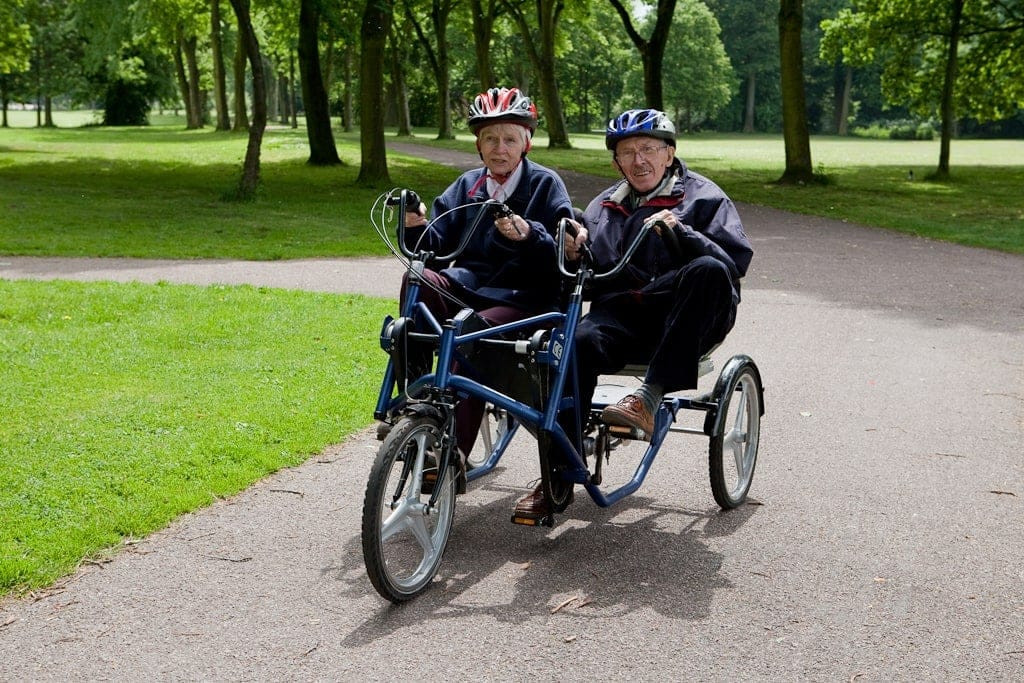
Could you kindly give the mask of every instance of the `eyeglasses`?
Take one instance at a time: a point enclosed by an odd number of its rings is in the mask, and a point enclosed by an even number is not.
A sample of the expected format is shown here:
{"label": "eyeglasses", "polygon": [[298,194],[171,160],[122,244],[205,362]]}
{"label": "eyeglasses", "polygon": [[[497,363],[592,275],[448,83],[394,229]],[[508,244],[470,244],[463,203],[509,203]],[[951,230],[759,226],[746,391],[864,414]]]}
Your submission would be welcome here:
{"label": "eyeglasses", "polygon": [[635,160],[637,156],[642,156],[645,158],[650,158],[657,152],[668,147],[668,144],[658,146],[652,145],[646,145],[633,150],[625,150],[614,153],[615,158],[631,164]]}

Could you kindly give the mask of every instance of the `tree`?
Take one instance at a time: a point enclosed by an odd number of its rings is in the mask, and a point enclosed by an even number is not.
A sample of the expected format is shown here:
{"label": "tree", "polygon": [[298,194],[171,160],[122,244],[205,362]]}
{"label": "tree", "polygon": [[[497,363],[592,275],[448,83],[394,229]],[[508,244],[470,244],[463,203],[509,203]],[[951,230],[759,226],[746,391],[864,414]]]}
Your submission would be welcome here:
{"label": "tree", "polygon": [[565,34],[570,47],[559,61],[559,81],[564,87],[564,91],[576,94],[565,101],[565,114],[575,130],[588,133],[596,125],[603,130],[624,92],[624,83],[642,82],[642,70],[634,56],[633,46],[621,31],[607,31],[607,26],[618,24],[618,19],[610,5],[600,2],[590,4],[588,16],[566,23]]}
{"label": "tree", "polygon": [[266,88],[262,57],[257,37],[252,23],[249,0],[230,0],[239,28],[239,39],[244,46],[251,70],[253,83],[253,119],[249,129],[249,136],[242,174],[234,198],[248,201],[255,198],[260,179],[260,158],[262,138],[266,128],[267,118]]}
{"label": "tree", "polygon": [[37,107],[37,126],[53,127],[52,110],[52,98],[67,92],[81,73],[80,67],[82,42],[71,6],[58,0],[28,0],[25,4],[24,21],[30,26],[31,38],[30,69],[28,79],[31,84]]}
{"label": "tree", "polygon": [[361,127],[360,132],[361,164],[356,183],[371,187],[389,183],[383,119],[384,107],[382,82],[386,42],[393,13],[393,0],[366,0],[361,27],[361,56],[360,79]]}
{"label": "tree", "polygon": [[733,90],[735,75],[720,38],[721,30],[713,14],[701,0],[679,0],[673,20],[673,27],[682,38],[670,42],[664,56],[663,82],[667,111],[671,112],[679,130],[691,132],[705,120],[712,117],[729,101]]}
{"label": "tree", "polygon": [[448,32],[448,24],[451,13],[457,4],[457,0],[431,0],[430,10],[431,28],[430,34],[434,36],[436,47],[430,41],[413,11],[413,6],[411,0],[402,0],[406,17],[414,29],[418,40],[428,60],[436,82],[439,126],[437,140],[454,139],[454,134],[452,129],[449,49]]}
{"label": "tree", "polygon": [[535,0],[534,5],[537,28],[536,36],[532,33],[530,18],[523,8],[526,3],[519,0],[502,0],[504,6],[518,27],[528,56],[540,83],[541,98],[544,105],[543,115],[548,131],[550,148],[571,148],[566,126],[562,103],[556,76],[556,46],[558,42],[558,25],[564,6],[562,0]]}
{"label": "tree", "polygon": [[330,111],[319,58],[319,44],[320,8],[316,0],[300,0],[298,54],[303,97],[306,115],[307,136],[310,148],[310,155],[308,163],[315,165],[336,165],[341,163],[331,129]]}
{"label": "tree", "polygon": [[756,119],[757,105],[764,88],[758,86],[769,79],[776,80],[778,73],[778,26],[777,17],[767,10],[762,0],[707,0],[707,4],[715,14],[722,29],[722,40],[735,70],[742,79],[741,91],[742,103],[741,130],[746,133],[753,133],[758,124]]}
{"label": "tree", "polygon": [[803,62],[801,37],[803,17],[803,0],[780,0],[779,20],[779,33],[783,128],[785,151],[785,170],[779,182],[788,183],[805,183],[813,180],[813,176],[803,75]]}
{"label": "tree", "polygon": [[214,99],[217,118],[216,130],[229,131],[231,126],[226,93],[226,71],[223,57],[222,40],[222,24],[220,8],[220,0],[211,0],[211,29],[210,36],[211,52],[213,63]]}
{"label": "tree", "polygon": [[950,147],[955,125],[960,116],[971,116],[981,121],[990,121],[1009,116],[1024,105],[1024,42],[1024,4],[1002,0],[923,0],[913,3],[884,3],[877,0],[856,0],[853,9],[843,11],[834,19],[822,23],[825,33],[821,51],[828,59],[841,55],[847,65],[858,66],[878,61],[882,63],[882,91],[889,103],[904,105],[922,117],[937,115],[941,121],[941,143],[936,178],[948,178],[950,170]]}
{"label": "tree", "polygon": [[0,6],[0,107],[2,107],[2,127],[9,128],[7,112],[12,89],[17,74],[27,71],[30,65],[29,54],[31,47],[31,28],[24,20],[23,9],[21,0],[15,0],[14,2]]}
{"label": "tree", "polygon": [[620,0],[608,0],[619,14],[627,33],[639,52],[643,66],[644,80],[644,91],[647,107],[660,110],[664,110],[663,86],[662,82],[664,55],[675,11],[677,0],[658,0],[655,12],[654,26],[649,39],[644,39],[634,27],[630,13]]}
{"label": "tree", "polygon": [[478,77],[481,92],[495,86],[495,78],[491,60],[491,48],[494,25],[498,14],[499,0],[470,0],[474,43],[476,72]]}

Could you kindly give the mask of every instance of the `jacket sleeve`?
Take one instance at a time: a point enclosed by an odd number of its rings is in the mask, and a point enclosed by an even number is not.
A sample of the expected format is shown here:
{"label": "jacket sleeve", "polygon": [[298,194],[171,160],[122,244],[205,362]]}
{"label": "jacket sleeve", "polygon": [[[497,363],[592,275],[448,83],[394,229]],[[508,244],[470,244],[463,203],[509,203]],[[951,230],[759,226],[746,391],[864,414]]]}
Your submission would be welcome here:
{"label": "jacket sleeve", "polygon": [[753,252],[743,228],[741,220],[734,204],[717,186],[704,178],[702,182],[688,183],[687,198],[677,216],[680,222],[691,229],[677,231],[683,250],[693,256],[710,255],[726,264],[737,281],[746,274]]}

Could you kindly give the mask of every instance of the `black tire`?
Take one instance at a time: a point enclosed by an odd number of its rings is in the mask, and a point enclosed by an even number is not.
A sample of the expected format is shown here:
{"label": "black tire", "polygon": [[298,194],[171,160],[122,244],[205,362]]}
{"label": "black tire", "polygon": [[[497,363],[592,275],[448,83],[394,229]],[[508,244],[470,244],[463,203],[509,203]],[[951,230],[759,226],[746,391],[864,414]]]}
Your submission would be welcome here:
{"label": "black tire", "polygon": [[554,453],[555,447],[550,438],[545,436],[538,439],[538,445],[540,457],[540,464],[544,475],[542,479],[546,493],[552,505],[552,512],[563,512],[573,500],[575,484],[562,476],[566,468],[564,459]]}
{"label": "black tire", "polygon": [[408,601],[428,588],[438,570],[450,533],[455,510],[456,481],[454,468],[450,468],[443,481],[434,507],[427,514],[426,507],[431,495],[423,492],[422,468],[431,457],[435,463],[440,461],[441,421],[433,416],[411,415],[400,418],[380,447],[367,484],[362,517],[362,544],[365,564],[370,581],[381,596],[395,603]]}
{"label": "black tire", "polygon": [[760,431],[760,422],[763,411],[763,392],[759,373],[752,360],[744,357],[734,357],[729,361],[715,388],[714,397],[719,405],[716,422],[718,426],[711,435],[709,445],[709,468],[711,488],[715,500],[722,509],[734,509],[745,501],[752,481],[756,464]]}

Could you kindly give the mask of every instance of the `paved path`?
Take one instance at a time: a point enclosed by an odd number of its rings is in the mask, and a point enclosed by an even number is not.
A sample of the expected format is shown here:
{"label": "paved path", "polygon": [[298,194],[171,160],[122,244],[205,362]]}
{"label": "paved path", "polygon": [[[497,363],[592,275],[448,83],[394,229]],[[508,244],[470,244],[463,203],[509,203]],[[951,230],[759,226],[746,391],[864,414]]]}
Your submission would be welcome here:
{"label": "paved path", "polygon": [[[49,592],[0,604],[0,680],[200,679],[371,680],[430,676],[450,680],[858,680],[1023,680],[1024,661],[1024,259],[750,206],[739,207],[756,251],[736,328],[715,358],[745,351],[760,363],[767,389],[761,452],[749,506],[720,515],[709,494],[703,438],[685,437],[660,455],[641,491],[613,508],[600,509],[582,496],[550,531],[509,525],[507,512],[535,475],[528,440],[517,442],[501,473],[473,485],[457,509],[454,533],[436,587],[411,604],[395,609],[380,601],[366,580],[358,541],[362,494],[376,444],[368,430],[209,508],[184,517],[100,566],[90,565]],[[392,295],[373,286],[387,262],[315,260],[285,263],[72,261],[0,257],[0,276],[190,282],[240,282]],[[615,452],[607,477],[624,474],[635,454]]]}

